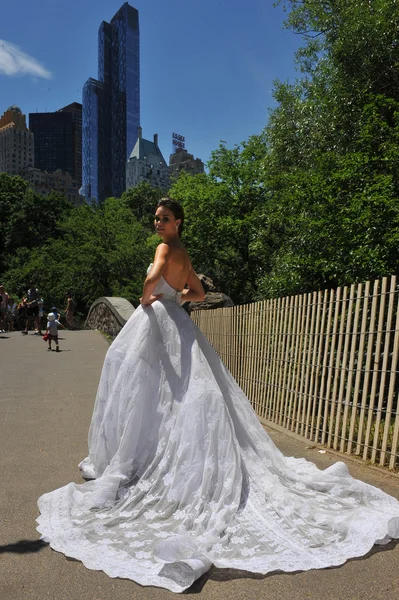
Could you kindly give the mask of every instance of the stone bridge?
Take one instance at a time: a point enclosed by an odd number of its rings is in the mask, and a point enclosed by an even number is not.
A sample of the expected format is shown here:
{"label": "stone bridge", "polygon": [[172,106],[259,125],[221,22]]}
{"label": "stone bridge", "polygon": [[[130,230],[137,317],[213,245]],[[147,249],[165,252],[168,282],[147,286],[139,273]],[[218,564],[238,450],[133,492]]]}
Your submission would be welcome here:
{"label": "stone bridge", "polygon": [[85,329],[99,330],[114,339],[135,310],[132,304],[124,298],[120,297],[100,297],[90,307],[89,312],[84,325]]}

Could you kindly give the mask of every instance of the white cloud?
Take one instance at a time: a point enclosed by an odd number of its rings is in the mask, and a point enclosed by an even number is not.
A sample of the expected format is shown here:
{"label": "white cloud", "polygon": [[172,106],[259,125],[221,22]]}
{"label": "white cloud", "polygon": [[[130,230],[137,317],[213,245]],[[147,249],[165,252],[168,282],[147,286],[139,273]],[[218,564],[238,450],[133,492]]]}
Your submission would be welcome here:
{"label": "white cloud", "polygon": [[14,75],[31,75],[36,77],[40,77],[48,79],[52,78],[52,73],[43,66],[34,58],[28,55],[17,46],[9,42],[0,39],[0,75],[3,74],[11,76]]}

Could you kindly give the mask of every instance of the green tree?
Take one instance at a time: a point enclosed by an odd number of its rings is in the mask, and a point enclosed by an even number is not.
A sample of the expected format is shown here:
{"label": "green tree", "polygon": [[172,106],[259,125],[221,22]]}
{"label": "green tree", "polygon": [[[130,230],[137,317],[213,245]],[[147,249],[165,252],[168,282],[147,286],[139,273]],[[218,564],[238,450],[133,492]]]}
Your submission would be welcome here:
{"label": "green tree", "polygon": [[186,217],[186,227],[184,239],[196,270],[204,273],[212,278],[220,289],[232,297],[235,302],[243,302],[252,300],[257,291],[257,279],[270,255],[270,249],[265,245],[259,246],[257,232],[259,225],[260,208],[264,203],[267,192],[262,182],[263,161],[266,150],[262,136],[254,136],[240,146],[229,149],[222,143],[212,155],[209,164],[209,173],[192,176],[182,173],[171,189],[171,195],[182,202]]}
{"label": "green tree", "polygon": [[399,11],[395,0],[358,1],[350,0],[305,1],[293,0],[285,3],[290,10],[286,25],[304,37],[305,43],[296,57],[303,77],[293,84],[277,83],[274,91],[278,106],[271,114],[265,133],[268,151],[265,161],[264,182],[270,193],[264,208],[266,230],[259,230],[259,238],[269,244],[271,231],[278,233],[278,243],[271,261],[271,269],[258,280],[261,295],[289,294],[347,283],[353,280],[379,276],[396,271],[398,258],[396,250],[398,225],[397,218],[398,192],[397,178],[398,116],[399,89],[397,85],[399,54],[397,39]]}
{"label": "green tree", "polygon": [[21,247],[12,260],[4,278],[9,288],[20,293],[26,289],[26,282],[31,278],[35,279],[46,301],[62,306],[64,302],[66,290],[72,290],[78,303],[79,310],[86,311],[96,298],[105,295],[123,296],[136,304],[141,292],[146,269],[152,257],[152,247],[148,241],[149,233],[135,218],[130,210],[119,199],[109,198],[101,207],[85,205],[74,209],[61,225],[61,234],[57,239],[49,238],[47,242],[31,251]]}
{"label": "green tree", "polygon": [[135,188],[130,188],[122,194],[122,201],[129,207],[133,214],[140,223],[146,227],[153,228],[154,214],[157,203],[163,197],[168,195],[164,191],[158,188],[154,188],[146,181],[142,181]]}
{"label": "green tree", "polygon": [[[377,277],[397,271],[398,260],[399,160],[399,103],[379,95],[365,106],[359,121],[360,125],[355,148],[345,154],[326,152],[319,156],[311,169],[294,168],[278,173],[269,170],[269,184],[275,191],[275,202],[268,202],[268,215],[271,230],[279,231],[279,244],[273,256],[272,268],[259,282],[261,294],[268,296],[291,294],[350,283],[354,281]],[[268,234],[263,230],[261,238]]]}
{"label": "green tree", "polygon": [[20,176],[10,176],[1,172],[0,180],[0,272],[6,267],[8,258],[14,254],[19,248],[24,247],[30,249],[42,245],[49,237],[57,237],[60,233],[58,222],[72,211],[73,206],[61,193],[52,191],[47,196],[43,196],[33,191]]}

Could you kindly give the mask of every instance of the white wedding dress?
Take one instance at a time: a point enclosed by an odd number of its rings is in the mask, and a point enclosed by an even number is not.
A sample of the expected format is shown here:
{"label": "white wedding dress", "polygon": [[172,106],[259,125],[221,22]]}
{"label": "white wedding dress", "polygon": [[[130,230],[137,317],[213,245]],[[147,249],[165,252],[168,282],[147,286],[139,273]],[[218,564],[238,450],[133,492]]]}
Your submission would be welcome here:
{"label": "white wedding dress", "polygon": [[112,577],[129,578],[143,585],[159,586],[181,593],[212,565],[221,568],[233,568],[265,574],[277,570],[290,572],[340,565],[350,558],[364,555],[375,544],[399,537],[399,502],[378,489],[352,478],[344,464],[339,462],[323,471],[305,460],[284,457],[261,426],[248,400],[206,339],[180,305],[180,295],[162,278],[155,291],[165,296],[146,308],[138,307],[109,349],[104,363],[89,434],[89,456],[80,464],[84,477],[94,479],[80,485],[72,483],[39,498],[38,530],[54,549],[81,561],[90,569],[102,570]]}

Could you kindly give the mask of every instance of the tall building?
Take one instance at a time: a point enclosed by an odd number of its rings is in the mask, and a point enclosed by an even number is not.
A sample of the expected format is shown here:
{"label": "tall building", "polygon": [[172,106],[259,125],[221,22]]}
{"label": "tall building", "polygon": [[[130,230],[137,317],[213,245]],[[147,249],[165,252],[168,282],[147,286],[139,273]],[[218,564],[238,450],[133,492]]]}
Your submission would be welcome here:
{"label": "tall building", "polygon": [[88,199],[95,200],[100,203],[110,196],[119,197],[125,189],[126,163],[137,139],[137,133],[140,122],[140,74],[139,51],[139,18],[138,11],[125,2],[109,23],[103,21],[99,28],[98,45],[98,80],[90,78],[86,82],[83,89],[83,145],[82,149],[83,181],[81,193]]}
{"label": "tall building", "polygon": [[80,182],[71,177],[70,173],[59,170],[50,173],[42,171],[33,167],[25,167],[20,171],[20,175],[27,181],[32,189],[38,193],[46,196],[53,190],[63,193],[70,202],[76,205],[82,204],[82,199],[79,193]]}
{"label": "tall building", "polygon": [[138,129],[138,138],[131,153],[126,165],[126,189],[136,187],[141,181],[147,181],[153,187],[160,188],[165,191],[168,190],[170,184],[169,173],[169,169],[158,146],[158,135],[154,134],[153,142],[142,138],[142,130],[140,126]]}
{"label": "tall building", "polygon": [[53,172],[59,169],[67,172],[80,183],[82,178],[82,104],[75,102],[55,112],[29,114],[29,127],[34,134],[35,152],[35,167],[42,171]]}
{"label": "tall building", "polygon": [[204,171],[204,163],[198,158],[196,158],[185,149],[177,148],[175,153],[171,154],[169,161],[169,167],[170,175],[171,179],[178,177],[178,176],[181,171],[185,171],[193,175],[205,172]]}
{"label": "tall building", "polygon": [[11,175],[17,175],[25,167],[34,165],[34,136],[29,130],[26,125],[26,117],[18,106],[13,105],[8,108],[0,118],[0,172],[5,172]]}
{"label": "tall building", "polygon": [[74,160],[74,172],[71,174],[74,179],[79,182],[80,187],[82,183],[82,103],[74,102],[60,109],[59,112],[70,114],[73,126],[72,133],[72,141]]}

